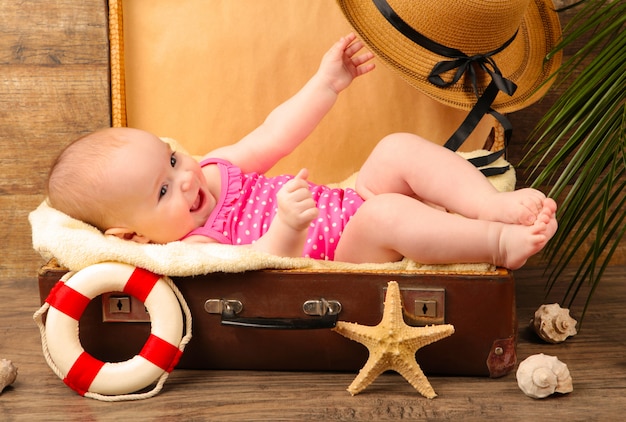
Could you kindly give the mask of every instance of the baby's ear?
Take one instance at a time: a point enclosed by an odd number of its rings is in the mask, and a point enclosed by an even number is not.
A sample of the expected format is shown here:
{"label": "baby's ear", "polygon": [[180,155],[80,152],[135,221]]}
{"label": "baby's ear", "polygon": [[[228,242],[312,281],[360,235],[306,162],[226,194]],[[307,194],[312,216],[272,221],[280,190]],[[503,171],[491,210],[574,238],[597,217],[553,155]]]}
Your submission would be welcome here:
{"label": "baby's ear", "polygon": [[103,233],[106,235],[112,235],[124,240],[128,240],[133,241],[139,243],[148,243],[151,241],[144,236],[125,228],[117,227],[112,228],[108,229]]}

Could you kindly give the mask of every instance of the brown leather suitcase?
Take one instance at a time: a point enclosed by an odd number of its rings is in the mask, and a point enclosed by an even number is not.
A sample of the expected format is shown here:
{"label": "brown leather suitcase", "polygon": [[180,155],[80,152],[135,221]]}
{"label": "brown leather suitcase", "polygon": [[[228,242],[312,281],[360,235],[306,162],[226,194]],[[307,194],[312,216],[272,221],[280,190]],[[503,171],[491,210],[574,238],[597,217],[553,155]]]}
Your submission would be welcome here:
{"label": "brown leather suitcase", "polygon": [[[190,306],[193,322],[193,336],[179,363],[178,368],[331,371],[355,371],[362,367],[368,356],[368,350],[360,344],[347,339],[331,330],[337,320],[376,326],[381,320],[386,287],[389,280],[397,281],[401,290],[406,323],[410,325],[453,324],[455,329],[454,335],[418,350],[417,359],[425,373],[498,377],[510,372],[516,364],[516,322],[513,275],[510,271],[499,269],[491,273],[468,273],[370,272],[273,270],[252,271],[243,273],[215,273],[193,277],[172,278]],[[80,320],[80,341],[86,351],[102,361],[124,361],[137,354],[150,332],[149,317],[140,301],[123,293],[111,292],[92,300]],[[42,302],[66,270],[52,264],[41,268],[39,284]]]}

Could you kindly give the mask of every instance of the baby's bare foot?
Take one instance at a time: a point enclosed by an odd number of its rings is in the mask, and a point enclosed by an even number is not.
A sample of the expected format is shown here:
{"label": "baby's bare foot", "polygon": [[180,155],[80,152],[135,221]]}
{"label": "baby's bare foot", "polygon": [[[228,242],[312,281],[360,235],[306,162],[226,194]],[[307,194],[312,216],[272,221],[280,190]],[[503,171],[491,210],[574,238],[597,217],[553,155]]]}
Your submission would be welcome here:
{"label": "baby's bare foot", "polygon": [[529,226],[517,224],[504,224],[500,233],[499,254],[495,260],[496,265],[502,266],[514,270],[520,268],[525,264],[528,258],[541,250],[554,235],[558,226],[557,222],[551,207],[544,207],[544,209],[538,214],[534,223]]}
{"label": "baby's bare foot", "polygon": [[542,212],[554,214],[556,208],[556,204],[553,200],[548,198],[541,192],[537,190],[529,188],[508,192],[500,192],[495,194],[490,198],[485,201],[484,209],[480,218],[491,221],[497,221],[509,224],[518,224],[527,226],[531,226],[536,222],[538,217]]}

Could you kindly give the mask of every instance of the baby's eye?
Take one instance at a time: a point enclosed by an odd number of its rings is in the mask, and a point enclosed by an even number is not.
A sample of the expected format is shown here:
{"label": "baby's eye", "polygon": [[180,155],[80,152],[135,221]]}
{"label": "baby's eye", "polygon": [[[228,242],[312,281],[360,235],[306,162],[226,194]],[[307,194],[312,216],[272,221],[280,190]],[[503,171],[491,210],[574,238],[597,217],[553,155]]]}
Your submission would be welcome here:
{"label": "baby's eye", "polygon": [[177,163],[177,159],[175,155],[175,153],[172,153],[170,157],[170,161],[171,167],[175,167],[176,163]]}
{"label": "baby's eye", "polygon": [[165,186],[162,186],[159,192],[159,199],[160,199],[166,194],[168,189],[167,185],[163,185]]}

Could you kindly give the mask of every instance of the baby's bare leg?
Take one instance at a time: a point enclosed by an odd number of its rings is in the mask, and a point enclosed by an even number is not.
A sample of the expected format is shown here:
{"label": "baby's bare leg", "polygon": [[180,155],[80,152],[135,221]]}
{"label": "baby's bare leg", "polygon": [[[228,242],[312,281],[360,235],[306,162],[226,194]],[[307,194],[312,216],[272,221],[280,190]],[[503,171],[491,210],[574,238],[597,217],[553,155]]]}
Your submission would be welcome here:
{"label": "baby's bare leg", "polygon": [[535,189],[524,189],[512,192],[501,193],[469,162],[450,150],[427,141],[415,135],[406,133],[398,133],[386,137],[379,143],[361,169],[356,184],[357,191],[366,199],[382,193],[399,193],[415,197],[469,218],[518,224],[531,225],[536,221],[537,216],[547,208],[556,211],[556,204],[551,200],[547,201],[545,195]]}
{"label": "baby's bare leg", "polygon": [[485,262],[513,269],[521,267],[529,257],[541,250],[554,234],[557,226],[553,214],[547,211],[540,212],[536,222],[530,226],[472,219],[437,210],[405,195],[393,194],[381,194],[367,200],[349,222],[344,231],[337,248],[335,256],[336,260],[361,263],[366,262],[383,262],[396,261],[405,256],[421,263],[437,264],[452,263],[480,263]]}

